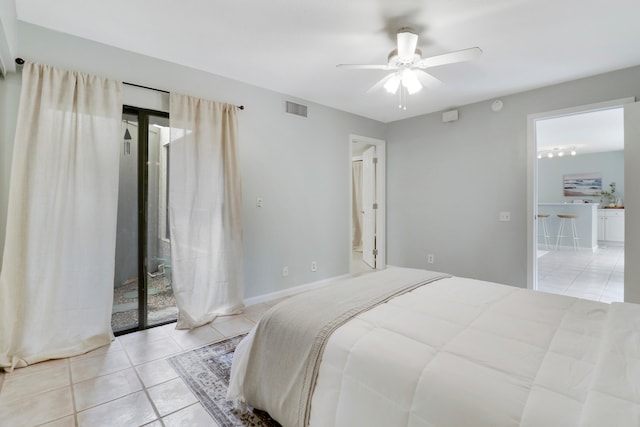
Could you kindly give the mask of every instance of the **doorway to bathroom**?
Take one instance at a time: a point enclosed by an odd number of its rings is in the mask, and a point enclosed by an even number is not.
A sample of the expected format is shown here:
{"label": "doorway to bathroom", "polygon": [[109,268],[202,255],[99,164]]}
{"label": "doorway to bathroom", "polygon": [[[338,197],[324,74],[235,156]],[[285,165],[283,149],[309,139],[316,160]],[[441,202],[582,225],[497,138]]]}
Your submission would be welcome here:
{"label": "doorway to bathroom", "polygon": [[386,267],[385,210],[386,191],[385,182],[386,148],[385,141],[354,135],[350,135],[351,191],[351,223],[350,232],[350,273],[356,274]]}

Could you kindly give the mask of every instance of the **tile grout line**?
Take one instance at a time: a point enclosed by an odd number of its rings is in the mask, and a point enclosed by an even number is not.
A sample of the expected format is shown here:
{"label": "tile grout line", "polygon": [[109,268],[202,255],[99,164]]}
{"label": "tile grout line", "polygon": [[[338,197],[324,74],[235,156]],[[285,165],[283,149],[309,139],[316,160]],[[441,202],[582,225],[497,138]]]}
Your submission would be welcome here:
{"label": "tile grout line", "polygon": [[72,399],[72,403],[73,415],[74,425],[77,426],[79,425],[79,422],[77,418],[77,406],[76,402],[75,391],[71,367],[71,358],[67,358],[67,364],[69,380],[69,384]]}
{"label": "tile grout line", "polygon": [[150,403],[155,415],[156,415],[156,419],[146,424],[148,424],[159,421],[163,427],[164,424],[155,403],[151,397],[146,386],[135,367],[134,365],[132,368],[138,380],[142,386],[142,390]]}

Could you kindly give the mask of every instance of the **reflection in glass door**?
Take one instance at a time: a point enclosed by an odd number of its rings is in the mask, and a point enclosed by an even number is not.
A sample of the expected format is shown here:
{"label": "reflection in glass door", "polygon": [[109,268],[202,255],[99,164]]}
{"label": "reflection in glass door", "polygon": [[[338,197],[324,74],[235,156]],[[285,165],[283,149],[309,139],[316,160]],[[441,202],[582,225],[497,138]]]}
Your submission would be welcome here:
{"label": "reflection in glass door", "polygon": [[146,217],[146,263],[145,267],[147,284],[146,304],[147,322],[146,327],[166,323],[177,319],[177,308],[171,284],[172,280],[171,244],[169,230],[168,200],[169,144],[170,137],[168,117],[149,115],[147,129],[148,134],[146,186],[147,190],[145,195]]}
{"label": "reflection in glass door", "polygon": [[115,333],[122,333],[171,322],[177,318],[177,310],[171,284],[171,263],[168,212],[169,128],[169,117],[164,113],[126,107],[123,112],[118,209],[118,220],[115,261],[114,300],[112,314],[112,327]]}

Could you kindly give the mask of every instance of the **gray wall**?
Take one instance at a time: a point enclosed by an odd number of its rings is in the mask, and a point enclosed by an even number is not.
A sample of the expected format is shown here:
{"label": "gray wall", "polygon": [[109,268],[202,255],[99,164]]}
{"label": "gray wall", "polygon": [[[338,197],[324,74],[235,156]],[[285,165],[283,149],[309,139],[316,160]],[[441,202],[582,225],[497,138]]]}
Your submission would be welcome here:
{"label": "gray wall", "polygon": [[[491,111],[492,100],[460,107],[460,121],[442,124],[440,112],[389,124],[387,138],[388,168],[387,172],[388,210],[387,223],[389,264],[435,269],[460,275],[525,287],[527,282],[527,115],[627,97],[640,95],[640,66],[624,70],[503,97],[504,107],[499,113]],[[511,222],[498,222],[499,211],[511,211]],[[426,265],[427,253],[435,254],[435,264]],[[625,146],[625,161],[640,164],[640,158],[630,159]],[[635,213],[627,209],[627,221],[634,221]]]}
{"label": "gray wall", "polygon": [[[311,103],[305,103],[309,108],[309,118],[305,119],[283,113],[284,100],[293,99],[284,95],[206,73],[26,24],[20,23],[18,28],[19,44],[17,54],[24,59],[208,99],[246,105],[246,109],[239,113],[240,151],[240,168],[242,172],[243,200],[245,296],[252,297],[347,273],[349,268],[350,220],[350,157],[349,134],[356,134],[384,140],[385,124]],[[0,118],[0,146],[2,150],[2,175],[0,201],[0,233],[4,234],[6,203],[7,164],[4,153],[11,150],[19,92],[19,79],[14,76],[0,82],[0,99],[4,110]],[[280,277],[283,265],[289,265],[289,277]],[[310,261],[318,261],[318,272],[310,272]],[[264,199],[264,208],[255,208],[258,195]]]}
{"label": "gray wall", "polygon": [[601,174],[603,191],[610,191],[609,183],[616,182],[616,193],[620,198],[624,198],[624,151],[607,152],[569,156],[538,159],[538,202],[555,203],[570,202],[575,199],[589,199],[599,203],[601,197],[565,197],[563,193],[563,175],[570,174],[596,172]]}

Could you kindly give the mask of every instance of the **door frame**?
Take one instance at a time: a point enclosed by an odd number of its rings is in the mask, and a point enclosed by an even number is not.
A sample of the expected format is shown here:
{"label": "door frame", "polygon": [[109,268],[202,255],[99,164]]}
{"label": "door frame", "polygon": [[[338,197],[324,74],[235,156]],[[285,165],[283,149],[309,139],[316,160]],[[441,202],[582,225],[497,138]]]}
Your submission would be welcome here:
{"label": "door frame", "polygon": [[378,270],[386,268],[386,141],[369,137],[353,134],[349,135],[348,155],[349,187],[349,232],[348,237],[349,271],[351,271],[352,265],[352,241],[353,219],[353,181],[351,169],[352,161],[352,147],[355,142],[359,142],[375,146],[377,159],[376,170],[376,200],[378,207],[376,214],[376,248],[378,251],[376,258],[376,270]]}
{"label": "door frame", "polygon": [[537,137],[535,130],[535,124],[539,120],[572,115],[607,109],[622,107],[626,104],[635,103],[635,97],[627,97],[601,102],[527,115],[527,289],[537,289],[537,257],[538,231],[537,220],[538,190],[537,186],[538,178]]}
{"label": "door frame", "polygon": [[376,176],[376,168],[377,150],[375,145],[367,145],[362,154],[362,183],[361,188],[362,202],[361,206],[362,210],[362,225],[361,229],[362,241],[362,261],[372,269],[376,269],[377,253],[376,237],[377,233],[376,227],[377,213],[375,206],[377,202],[376,185],[377,181]]}

